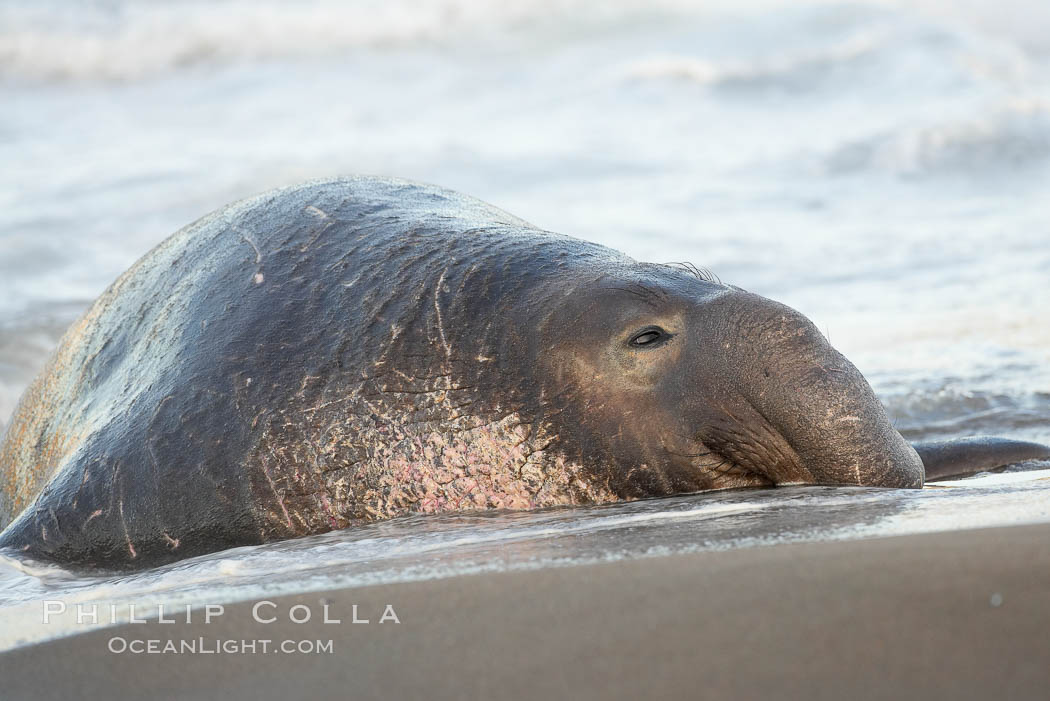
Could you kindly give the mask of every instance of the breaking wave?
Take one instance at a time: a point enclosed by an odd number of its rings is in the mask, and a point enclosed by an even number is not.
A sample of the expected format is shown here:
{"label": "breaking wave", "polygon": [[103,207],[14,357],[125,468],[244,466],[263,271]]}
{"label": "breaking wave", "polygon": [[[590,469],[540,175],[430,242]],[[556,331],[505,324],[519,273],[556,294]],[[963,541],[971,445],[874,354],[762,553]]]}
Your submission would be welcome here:
{"label": "breaking wave", "polygon": [[130,80],[185,66],[243,61],[322,56],[357,49],[376,49],[483,42],[495,32],[503,34],[536,25],[568,32],[575,23],[597,24],[614,21],[646,9],[647,3],[631,0],[604,7],[579,0],[541,0],[524,4],[488,2],[484,0],[305,0],[301,2],[232,0],[173,2],[158,0],[74,4],[57,0],[0,5],[0,75],[37,79],[78,80]]}
{"label": "breaking wave", "polygon": [[[169,68],[210,61],[317,55],[339,49],[423,42],[437,38],[481,12],[481,6],[454,2],[428,4],[407,2],[352,4],[318,0],[298,5],[264,0],[260,2],[209,2],[100,5],[66,9],[61,15],[40,7],[16,6],[5,11],[0,32],[0,68],[5,74],[43,78],[76,79],[92,78],[121,79],[135,78]],[[56,14],[65,20],[56,24]]]}
{"label": "breaking wave", "polygon": [[829,174],[849,174],[867,171],[879,171],[904,176],[916,176],[946,174],[958,175],[975,174],[993,170],[1022,168],[1045,163],[1050,157],[1050,102],[1033,99],[1015,101],[985,117],[970,120],[904,128],[846,144],[836,149],[825,158],[824,167]]}
{"label": "breaking wave", "polygon": [[623,70],[626,79],[637,81],[657,81],[662,80],[681,81],[712,88],[747,90],[779,89],[785,91],[811,91],[835,77],[848,75],[868,64],[885,39],[881,32],[866,32],[827,47],[782,53],[767,58],[721,62],[688,55],[668,55],[651,57],[632,62]]}

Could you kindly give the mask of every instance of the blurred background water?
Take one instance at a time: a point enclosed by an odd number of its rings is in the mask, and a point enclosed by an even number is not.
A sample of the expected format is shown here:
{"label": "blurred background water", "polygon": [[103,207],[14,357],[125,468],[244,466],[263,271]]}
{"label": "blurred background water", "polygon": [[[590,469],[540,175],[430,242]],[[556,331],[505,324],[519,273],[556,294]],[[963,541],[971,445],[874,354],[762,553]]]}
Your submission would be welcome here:
{"label": "blurred background water", "polygon": [[689,260],[744,288],[788,303],[811,317],[871,381],[900,430],[910,439],[995,434],[1050,442],[1050,6],[1037,0],[792,1],[542,0],[523,5],[475,0],[250,1],[0,0],[0,423],[7,421],[19,396],[69,323],[125,268],[175,229],[231,200],[304,179],[350,173],[384,174],[431,182],[477,196],[547,229],[598,241],[652,262]]}

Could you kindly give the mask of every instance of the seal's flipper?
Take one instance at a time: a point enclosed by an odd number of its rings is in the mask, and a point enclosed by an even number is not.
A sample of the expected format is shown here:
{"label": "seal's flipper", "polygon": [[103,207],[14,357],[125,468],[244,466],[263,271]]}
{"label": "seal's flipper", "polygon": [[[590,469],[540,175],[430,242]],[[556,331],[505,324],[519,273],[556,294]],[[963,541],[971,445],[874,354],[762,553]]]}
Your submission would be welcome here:
{"label": "seal's flipper", "polygon": [[925,471],[925,480],[930,481],[953,476],[964,476],[1014,463],[1032,460],[1050,459],[1050,447],[1037,443],[999,438],[983,437],[975,437],[941,441],[918,442],[912,444],[922,460]]}

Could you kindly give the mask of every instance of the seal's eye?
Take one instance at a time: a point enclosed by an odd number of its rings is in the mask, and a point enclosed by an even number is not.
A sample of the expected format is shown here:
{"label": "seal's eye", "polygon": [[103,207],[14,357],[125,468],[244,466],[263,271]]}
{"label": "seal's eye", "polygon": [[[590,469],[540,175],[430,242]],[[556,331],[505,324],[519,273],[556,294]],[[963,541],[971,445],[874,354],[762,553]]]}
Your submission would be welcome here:
{"label": "seal's eye", "polygon": [[649,348],[660,345],[671,337],[669,334],[659,327],[652,326],[644,329],[635,334],[628,342],[629,345],[635,347],[644,347]]}

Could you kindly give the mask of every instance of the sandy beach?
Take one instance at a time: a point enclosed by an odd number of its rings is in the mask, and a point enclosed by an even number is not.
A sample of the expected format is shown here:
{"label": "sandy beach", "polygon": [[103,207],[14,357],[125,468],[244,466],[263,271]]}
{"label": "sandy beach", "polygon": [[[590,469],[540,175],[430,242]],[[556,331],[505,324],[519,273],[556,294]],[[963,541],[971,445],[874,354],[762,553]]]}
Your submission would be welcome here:
{"label": "sandy beach", "polygon": [[[0,657],[0,673],[6,699],[215,698],[664,698],[668,697],[841,699],[914,698],[930,699],[1045,698],[1050,681],[1050,524],[832,543],[812,543],[680,555],[584,566],[457,577],[277,598],[256,610],[267,625],[252,619],[253,601],[230,605],[209,623],[125,625],[9,652]],[[219,640],[332,641],[332,653],[133,654],[131,641],[197,640],[202,649],[216,649]],[[306,624],[290,623],[287,612],[296,604],[309,608],[313,618]],[[400,622],[378,622],[389,604]],[[340,624],[322,624],[323,604]],[[352,605],[369,624],[352,624]]]}

